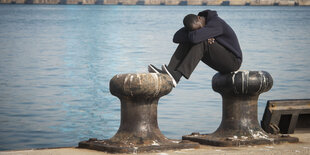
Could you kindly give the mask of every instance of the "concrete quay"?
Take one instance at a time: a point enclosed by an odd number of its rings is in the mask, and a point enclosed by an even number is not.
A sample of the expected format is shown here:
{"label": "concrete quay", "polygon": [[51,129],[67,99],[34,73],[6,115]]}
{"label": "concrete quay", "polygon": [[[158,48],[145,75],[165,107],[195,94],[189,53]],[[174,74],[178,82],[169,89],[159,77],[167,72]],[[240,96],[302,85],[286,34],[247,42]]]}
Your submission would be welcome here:
{"label": "concrete quay", "polygon": [[310,0],[0,0],[0,4],[59,4],[82,5],[95,5],[93,4],[100,5],[209,5],[213,5],[217,6],[219,5],[230,6],[228,5],[235,6],[241,6],[245,5],[247,6],[251,5],[256,6],[309,6],[310,4]]}
{"label": "concrete quay", "polygon": [[[287,143],[271,145],[242,146],[238,147],[218,147],[212,146],[202,145],[197,149],[189,149],[173,150],[160,152],[142,153],[138,154],[145,155],[185,155],[183,154],[190,155],[215,155],[213,154],[220,155],[249,155],[247,154],[256,155],[262,155],[260,154],[269,155],[275,155],[279,154],[288,155],[310,155],[310,133],[298,133],[296,134],[292,134],[291,136],[299,138],[300,142],[296,143]],[[108,155],[108,153],[92,150],[70,147],[72,148],[61,148],[39,149],[24,150],[14,151],[0,151],[0,155],[40,155],[44,154],[55,155],[66,155],[70,154],[75,155]],[[120,155],[126,155],[124,154],[117,154]],[[117,155],[116,153],[112,155]]]}

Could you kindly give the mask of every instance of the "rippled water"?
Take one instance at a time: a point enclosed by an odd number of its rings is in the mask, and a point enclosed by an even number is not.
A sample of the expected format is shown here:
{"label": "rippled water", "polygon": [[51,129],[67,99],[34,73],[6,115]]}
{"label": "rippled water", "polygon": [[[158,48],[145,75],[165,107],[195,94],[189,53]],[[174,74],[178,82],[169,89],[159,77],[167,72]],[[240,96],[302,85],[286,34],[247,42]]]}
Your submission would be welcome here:
{"label": "rippled water", "polygon": [[[218,11],[219,15],[231,25],[237,34],[244,54],[244,62],[241,69],[267,71],[274,77],[274,86],[270,91],[261,95],[259,102],[259,120],[260,120],[267,100],[272,99],[301,98],[309,98],[310,90],[310,34],[310,7],[260,7],[180,6],[100,6],[94,5],[88,6],[66,5],[0,5],[0,150],[23,149],[48,147],[75,146],[81,141],[91,137],[104,138],[109,138],[114,135],[119,126],[120,112],[120,101],[109,93],[109,81],[115,74],[124,73],[146,72],[148,63],[152,63],[158,66],[168,62],[177,45],[172,42],[172,37],[176,30],[182,26],[182,18],[189,13],[196,13],[205,9],[214,9]],[[219,125],[221,118],[221,96],[213,91],[211,85],[212,76],[216,73],[201,62],[189,80],[183,79],[177,87],[171,93],[160,100],[158,111],[160,129],[167,137],[180,139],[182,135],[194,132],[208,133],[214,131]]]}

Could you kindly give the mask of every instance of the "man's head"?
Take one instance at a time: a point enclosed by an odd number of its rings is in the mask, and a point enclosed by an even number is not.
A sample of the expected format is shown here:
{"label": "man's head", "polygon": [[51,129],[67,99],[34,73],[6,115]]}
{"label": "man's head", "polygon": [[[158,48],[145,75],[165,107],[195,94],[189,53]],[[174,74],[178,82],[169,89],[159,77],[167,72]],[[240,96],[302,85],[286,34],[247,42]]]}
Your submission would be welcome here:
{"label": "man's head", "polygon": [[183,20],[183,23],[185,27],[186,28],[190,31],[196,30],[201,28],[205,26],[205,17],[201,16],[198,16],[193,14],[189,14],[185,16]]}

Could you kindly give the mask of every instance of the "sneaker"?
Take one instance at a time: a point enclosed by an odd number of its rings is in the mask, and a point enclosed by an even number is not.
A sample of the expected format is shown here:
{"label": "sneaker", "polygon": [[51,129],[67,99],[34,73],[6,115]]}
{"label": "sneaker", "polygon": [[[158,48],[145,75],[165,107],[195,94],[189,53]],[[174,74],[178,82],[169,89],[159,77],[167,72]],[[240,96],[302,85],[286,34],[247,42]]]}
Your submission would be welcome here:
{"label": "sneaker", "polygon": [[173,84],[173,87],[177,87],[176,86],[179,81],[180,77],[177,75],[176,74],[178,73],[171,71],[169,71],[169,70],[165,64],[163,66],[162,64],[162,69],[165,73],[169,75],[172,80]]}
{"label": "sneaker", "polygon": [[165,72],[155,67],[154,65],[150,64],[149,66],[148,64],[148,69],[149,73],[161,73],[165,74]]}

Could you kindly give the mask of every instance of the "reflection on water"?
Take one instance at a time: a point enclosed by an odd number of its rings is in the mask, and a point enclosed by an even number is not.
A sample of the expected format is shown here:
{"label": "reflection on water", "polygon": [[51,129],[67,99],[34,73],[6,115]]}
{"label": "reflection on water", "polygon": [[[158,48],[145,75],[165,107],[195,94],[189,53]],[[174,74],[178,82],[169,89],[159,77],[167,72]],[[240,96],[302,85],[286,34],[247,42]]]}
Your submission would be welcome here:
{"label": "reflection on water", "polygon": [[[261,95],[259,102],[259,120],[261,118],[266,101],[270,99],[299,98],[308,98],[310,83],[310,63],[309,58],[310,34],[310,10],[306,7],[231,7],[209,6],[112,6],[14,5],[0,5],[0,150],[68,146],[76,146],[79,141],[92,137],[103,138],[109,138],[114,135],[119,126],[120,101],[109,93],[109,80],[117,73],[147,72],[147,64],[152,63],[158,66],[169,61],[170,57],[177,45],[172,43],[172,37],[175,31],[181,27],[183,16],[189,13],[196,13],[206,8],[218,10],[219,15],[227,21],[235,30],[238,36],[244,55],[243,69],[268,71],[274,77],[274,86],[270,92]],[[168,137],[180,139],[182,135],[188,134],[192,132],[201,132],[206,133],[214,131],[219,125],[221,118],[221,96],[212,90],[211,83],[212,76],[217,73],[201,63],[194,72],[190,80],[182,80],[178,86],[171,93],[160,100],[158,112],[160,130]]]}

